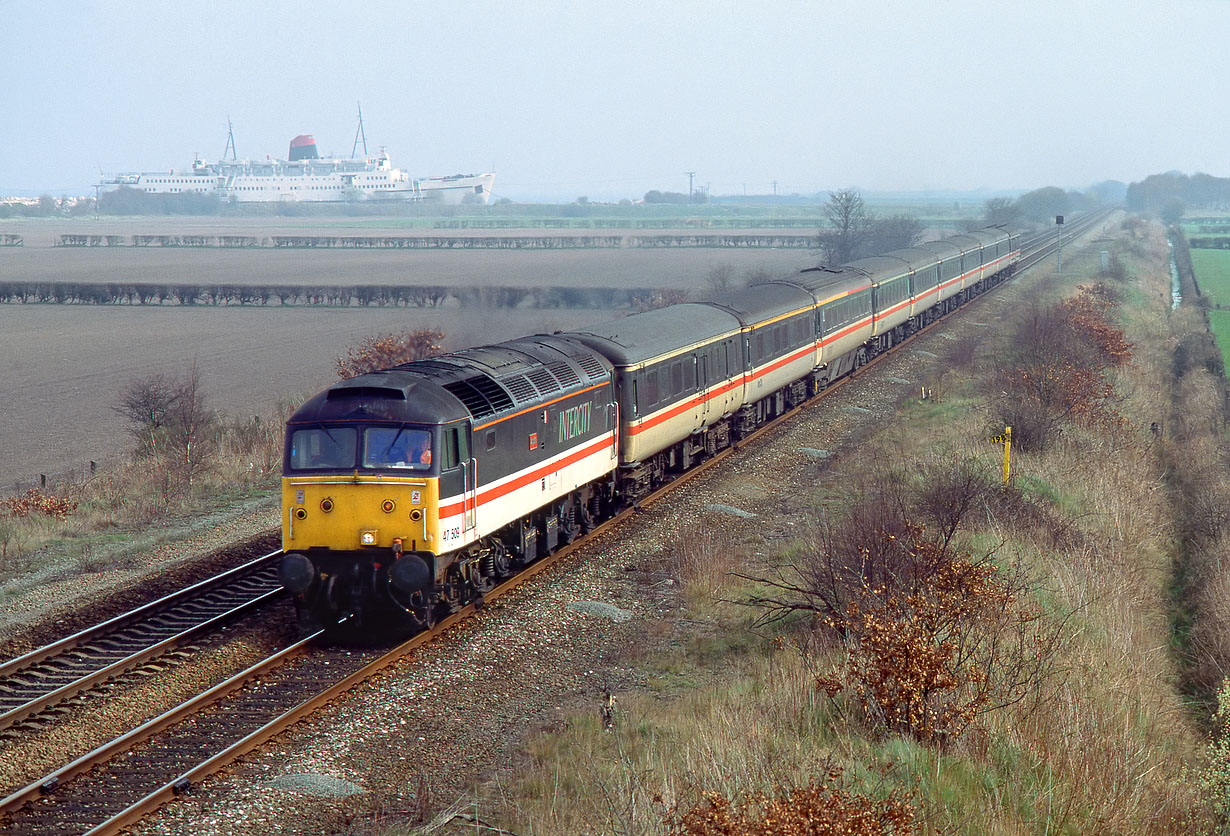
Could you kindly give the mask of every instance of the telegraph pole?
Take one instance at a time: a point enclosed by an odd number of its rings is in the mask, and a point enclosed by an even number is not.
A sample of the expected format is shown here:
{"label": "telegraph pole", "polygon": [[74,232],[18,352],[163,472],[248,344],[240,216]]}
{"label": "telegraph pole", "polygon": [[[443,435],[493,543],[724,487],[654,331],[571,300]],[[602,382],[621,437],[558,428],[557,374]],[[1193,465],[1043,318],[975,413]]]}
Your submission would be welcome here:
{"label": "telegraph pole", "polygon": [[696,172],[692,171],[686,172],[689,177],[689,185],[688,202],[690,205],[693,201],[693,188],[694,176]]}

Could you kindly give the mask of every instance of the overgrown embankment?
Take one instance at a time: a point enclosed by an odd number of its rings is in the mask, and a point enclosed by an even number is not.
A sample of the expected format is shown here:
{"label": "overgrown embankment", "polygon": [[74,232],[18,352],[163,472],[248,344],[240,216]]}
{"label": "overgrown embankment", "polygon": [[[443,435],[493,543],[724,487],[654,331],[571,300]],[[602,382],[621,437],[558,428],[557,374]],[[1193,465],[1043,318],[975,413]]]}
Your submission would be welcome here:
{"label": "overgrown embankment", "polygon": [[[790,429],[775,444],[794,444],[795,459],[757,493],[733,475],[728,489],[753,496],[743,506],[762,516],[740,524],[707,520],[665,545],[663,557],[683,586],[684,613],[645,627],[649,636],[672,636],[667,651],[629,660],[647,680],[600,712],[579,714],[528,741],[526,759],[477,796],[485,818],[518,833],[632,832],[700,836],[734,833],[1163,833],[1208,831],[1213,825],[1218,786],[1206,768],[1203,721],[1184,693],[1216,685],[1225,655],[1217,637],[1230,631],[1215,605],[1230,598],[1215,592],[1213,544],[1221,544],[1220,382],[1204,362],[1201,315],[1190,305],[1171,313],[1168,249],[1162,228],[1130,219],[1094,248],[1066,261],[1064,276],[1032,275],[1012,283],[913,350],[932,358],[918,378],[905,377],[910,360],[893,361],[875,373],[900,382],[905,397],[895,418],[869,421],[862,439],[832,451]],[[1017,441],[1010,484],[1001,485],[1002,448],[989,442],[1007,423]],[[827,414],[859,416],[869,377],[848,388],[849,404]],[[1100,275],[1097,250],[1110,246],[1123,269]],[[1176,600],[1189,610],[1178,642],[1173,629]],[[1195,539],[1208,544],[1199,560],[1189,555]]]}

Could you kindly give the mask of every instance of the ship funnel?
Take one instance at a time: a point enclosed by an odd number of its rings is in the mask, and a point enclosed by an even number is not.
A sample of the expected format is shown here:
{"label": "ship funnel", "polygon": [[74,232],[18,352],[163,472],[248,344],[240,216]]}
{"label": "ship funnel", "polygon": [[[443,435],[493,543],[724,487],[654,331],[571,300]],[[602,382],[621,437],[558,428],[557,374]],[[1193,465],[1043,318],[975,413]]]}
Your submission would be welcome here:
{"label": "ship funnel", "polygon": [[291,140],[289,151],[289,161],[293,161],[305,159],[319,159],[319,156],[313,135],[300,135]]}

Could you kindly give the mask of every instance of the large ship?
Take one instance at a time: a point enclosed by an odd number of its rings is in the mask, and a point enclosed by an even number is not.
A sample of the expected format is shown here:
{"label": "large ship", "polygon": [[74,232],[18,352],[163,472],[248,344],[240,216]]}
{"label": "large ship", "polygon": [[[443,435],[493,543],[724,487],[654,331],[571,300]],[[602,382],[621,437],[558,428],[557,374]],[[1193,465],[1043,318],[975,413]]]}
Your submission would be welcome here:
{"label": "large ship", "polygon": [[[388,153],[382,148],[374,155],[367,154],[365,135],[362,156],[340,157],[320,157],[313,135],[299,135],[291,141],[287,159],[240,160],[235,157],[233,130],[228,135],[227,151],[233,156],[214,162],[206,162],[197,157],[187,171],[125,173],[103,177],[100,186],[103,191],[128,188],[152,194],[196,193],[239,202],[338,202],[366,200],[397,201],[433,201],[449,205],[489,202],[494,177],[493,173],[465,174],[415,179],[402,170],[393,167]],[[362,130],[361,113],[355,148]]]}

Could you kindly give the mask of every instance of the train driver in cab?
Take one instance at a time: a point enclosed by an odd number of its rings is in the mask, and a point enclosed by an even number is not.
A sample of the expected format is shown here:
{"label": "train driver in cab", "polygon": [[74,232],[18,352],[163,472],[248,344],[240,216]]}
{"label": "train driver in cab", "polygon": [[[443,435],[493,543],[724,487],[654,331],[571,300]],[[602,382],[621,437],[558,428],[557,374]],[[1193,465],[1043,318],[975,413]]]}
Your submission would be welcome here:
{"label": "train driver in cab", "polygon": [[365,465],[372,468],[404,468],[420,470],[429,469],[432,460],[431,443],[431,435],[427,430],[400,428],[371,428],[367,430]]}

